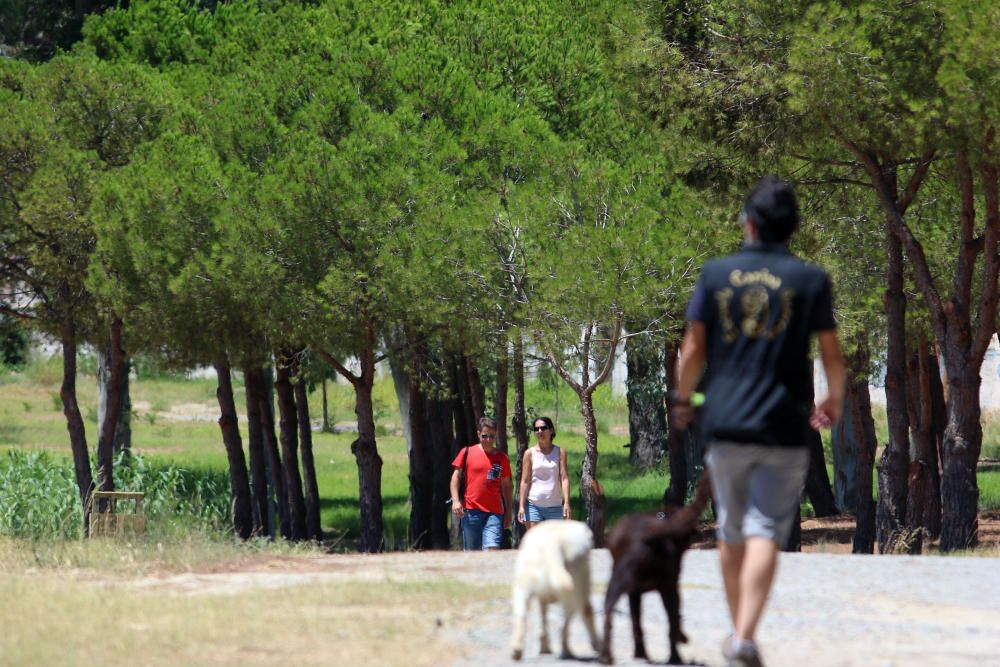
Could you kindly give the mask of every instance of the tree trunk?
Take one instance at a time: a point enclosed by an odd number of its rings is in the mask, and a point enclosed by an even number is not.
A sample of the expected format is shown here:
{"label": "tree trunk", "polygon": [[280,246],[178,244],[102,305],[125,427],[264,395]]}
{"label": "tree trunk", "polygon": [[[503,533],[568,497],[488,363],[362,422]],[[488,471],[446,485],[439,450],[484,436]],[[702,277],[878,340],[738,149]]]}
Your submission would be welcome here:
{"label": "tree trunk", "polygon": [[[130,364],[128,357],[123,360],[120,378],[121,382],[120,399],[118,406],[118,414],[112,450],[114,454],[131,451],[131,407],[129,382]],[[108,407],[108,395],[112,361],[109,340],[108,344],[97,349],[97,378],[98,400],[97,418],[98,424],[104,424]]]}
{"label": "tree trunk", "polygon": [[[515,507],[519,507],[519,498],[523,459],[525,451],[529,448],[529,440],[526,422],[523,343],[520,333],[516,334],[513,343],[512,358],[514,393],[513,415],[511,420],[513,433],[516,444],[516,456],[514,478],[514,501]],[[523,524],[515,521],[513,527],[513,536],[515,544],[519,544],[525,528]]]}
{"label": "tree trunk", "polygon": [[322,390],[322,412],[323,416],[322,427],[322,432],[327,433],[333,432],[329,417],[327,387],[327,379],[324,377],[321,384]]}
{"label": "tree trunk", "polygon": [[497,446],[504,454],[509,454],[508,441],[507,407],[509,383],[508,368],[508,357],[505,343],[500,353],[496,365],[496,389],[494,411],[497,424]]}
{"label": "tree trunk", "polygon": [[476,431],[478,432],[478,422],[485,414],[485,393],[478,370],[472,360],[467,355],[462,355],[462,365],[465,377],[467,390],[468,399],[472,414],[472,422],[475,426]]}
{"label": "tree trunk", "polygon": [[454,419],[454,428],[460,447],[477,440],[476,428],[472,423],[472,416],[471,409],[467,409],[469,404],[465,397],[465,382],[460,361],[456,360],[451,363],[452,412]]}
{"label": "tree trunk", "polygon": [[[685,433],[674,424],[670,409],[666,413],[668,431],[668,450],[670,481],[663,500],[665,505],[683,506],[686,501],[688,484],[687,473],[688,465],[684,437]],[[677,379],[678,343],[672,339],[668,339],[664,346],[664,370],[665,384],[668,396],[675,390]]]}
{"label": "tree trunk", "polygon": [[806,433],[810,456],[810,464],[805,485],[805,492],[813,507],[816,518],[832,516],[839,514],[825,461],[825,455],[821,435],[817,431],[810,429]]}
{"label": "tree trunk", "polygon": [[[262,370],[262,382],[260,387],[259,406],[263,439],[267,457],[268,477],[277,508],[279,530],[282,537],[291,540],[291,529],[288,500],[288,496],[285,486],[285,479],[276,430],[273,394],[273,379],[271,367],[268,366]],[[273,524],[273,507],[269,507],[269,521]]]}
{"label": "tree trunk", "polygon": [[[408,454],[412,447],[412,441],[410,429],[411,425],[409,417],[410,377],[406,369],[393,358],[389,358],[390,373],[399,408],[401,426]],[[401,344],[406,341],[400,340],[396,342]]]}
{"label": "tree trunk", "polygon": [[248,441],[248,448],[250,464],[251,490],[254,527],[254,536],[274,537],[274,526],[269,512],[270,502],[268,484],[267,461],[262,424],[261,412],[263,373],[260,367],[251,364],[244,366],[243,371],[246,398]]}
{"label": "tree trunk", "polygon": [[93,482],[85,430],[85,425],[79,408],[76,391],[77,360],[77,344],[74,331],[71,327],[63,337],[63,376],[60,394],[69,435],[74,464],[74,471],[81,503],[85,510],[84,525],[85,535],[88,530],[89,518],[86,514]]}
{"label": "tree trunk", "polygon": [[918,555],[922,553],[924,530],[925,507],[927,495],[927,465],[925,460],[918,459],[909,463],[908,481],[907,514],[905,520],[904,540],[898,546],[897,550],[912,555]]}
{"label": "tree trunk", "polygon": [[801,506],[796,506],[796,516],[792,524],[790,533],[786,541],[781,550],[784,552],[801,552]]}
{"label": "tree trunk", "polygon": [[232,505],[234,534],[241,539],[247,539],[252,535],[253,525],[249,480],[239,429],[228,361],[221,359],[214,364],[218,379],[217,396],[220,408],[220,416],[218,421],[227,455],[231,484]]}
{"label": "tree trunk", "polygon": [[[898,193],[895,181],[886,178],[886,173],[895,173],[871,153],[867,153],[848,141],[842,140],[868,172],[892,233],[906,248],[909,269],[928,309],[929,322],[940,350],[948,377],[948,418],[943,441],[943,466],[941,487],[943,510],[940,548],[944,552],[976,546],[978,534],[976,467],[982,444],[979,396],[981,366],[996,324],[1000,270],[1000,172],[995,161],[985,158],[976,165],[982,180],[983,206],[977,206],[975,181],[967,145],[958,145],[955,151],[955,169],[960,197],[956,259],[950,281],[952,291],[944,296],[938,289],[923,246],[902,217],[936,157],[934,151],[927,152],[916,167],[902,197]],[[975,150],[992,145],[996,133],[990,127]],[[985,211],[983,230],[977,230],[977,212]],[[977,279],[978,266],[983,274]]]}
{"label": "tree trunk", "polygon": [[418,379],[410,377],[408,385],[408,414],[410,438],[409,456],[410,478],[410,547],[417,550],[423,550],[431,547],[432,513],[434,498],[434,445],[427,422],[427,401]]}
{"label": "tree trunk", "polygon": [[[834,474],[834,492],[836,504],[845,512],[858,513],[865,505],[862,498],[861,479],[863,474],[862,463],[859,457],[860,449],[868,444],[857,442],[856,422],[864,408],[859,403],[860,392],[868,392],[867,386],[870,360],[867,347],[862,344],[857,350],[845,356],[848,373],[848,381],[845,390],[843,418],[831,428],[831,446]],[[868,469],[869,487],[867,499],[871,500],[870,484],[872,471]],[[871,419],[869,399],[867,419]]]}
{"label": "tree trunk", "polygon": [[838,457],[843,463],[837,473],[838,485],[843,487],[846,500],[844,508],[856,512],[856,525],[853,541],[853,553],[873,553],[875,538],[875,502],[872,497],[872,483],[873,467],[877,443],[868,387],[868,376],[870,359],[867,346],[862,345],[846,359],[849,372],[845,395],[844,418],[833,430],[832,438],[834,451],[839,453]]}
{"label": "tree trunk", "polygon": [[358,438],[351,444],[351,450],[355,457],[358,467],[360,518],[360,551],[374,553],[381,551],[383,547],[383,526],[381,484],[382,460],[377,451],[372,393],[372,385],[374,378],[374,363],[369,361],[370,368],[364,370],[360,382],[355,385],[356,399],[355,409],[358,421]]}
{"label": "tree trunk", "polygon": [[878,467],[877,537],[880,553],[885,553],[905,526],[908,466],[909,462],[909,425],[906,390],[906,299],[903,290],[904,269],[902,247],[898,238],[890,232],[887,239],[888,266],[887,273],[888,283],[885,296],[888,336],[887,340],[885,385],[889,438]]}
{"label": "tree trunk", "polygon": [[298,414],[291,380],[292,370],[290,366],[292,354],[278,360],[275,387],[279,410],[279,426],[281,450],[286,492],[288,499],[291,540],[298,541],[306,538],[306,528],[305,505],[298,459]]}
{"label": "tree trunk", "polygon": [[313,452],[312,432],[308,402],[308,392],[304,378],[300,378],[294,386],[295,392],[295,401],[298,413],[298,419],[303,480],[305,492],[305,522],[307,538],[318,542],[322,540],[321,514],[320,499]]}
{"label": "tree trunk", "polygon": [[630,463],[639,470],[649,470],[656,466],[663,451],[667,449],[668,434],[665,410],[665,384],[661,373],[663,369],[662,346],[651,334],[631,337],[626,345],[627,375],[626,384],[630,441]]}
{"label": "tree trunk", "polygon": [[[111,323],[109,345],[110,367],[107,396],[107,404],[112,407],[106,411],[101,426],[97,448],[97,488],[103,491],[114,491],[113,469],[114,443],[119,413],[118,407],[121,403],[122,376],[125,354],[123,347],[122,334],[123,323],[120,317],[114,316]],[[100,511],[106,511],[106,503],[100,507]]]}
{"label": "tree trunk", "polygon": [[943,552],[974,548],[978,542],[978,504],[979,494],[976,471],[982,441],[981,412],[979,396],[981,382],[978,365],[970,365],[959,368],[949,368],[949,385],[948,420],[944,435],[943,450],[944,463],[941,486],[943,510],[940,547]]}
{"label": "tree trunk", "polygon": [[598,436],[596,418],[594,411],[591,393],[584,392],[580,396],[580,412],[583,417],[586,447],[581,478],[581,495],[587,515],[587,523],[594,535],[594,544],[597,549],[604,545],[605,524],[605,499],[602,487],[597,481],[596,474],[598,458]]}
{"label": "tree trunk", "polygon": [[453,458],[452,454],[456,447],[453,427],[452,404],[450,400],[439,396],[435,396],[426,402],[427,420],[429,424],[433,451],[433,492],[431,522],[431,549],[448,549],[451,542],[448,522],[451,513],[447,502],[450,498],[450,481],[452,473],[451,462]]}
{"label": "tree trunk", "polygon": [[922,337],[913,352],[909,355],[907,365],[907,395],[909,407],[909,416],[915,459],[909,467],[906,523],[906,553],[921,554],[927,516],[927,506],[930,495],[929,487],[932,480],[931,469],[937,470],[936,453],[936,444],[934,440],[933,407],[928,361],[930,347]]}
{"label": "tree trunk", "polygon": [[943,442],[945,428],[947,423],[947,410],[938,358],[933,346],[929,346],[926,359],[932,411],[932,433],[934,450],[931,455],[928,468],[928,496],[925,507],[925,528],[930,539],[938,539],[940,535],[942,518],[941,478]]}
{"label": "tree trunk", "polygon": [[520,479],[520,467],[524,452],[529,448],[529,436],[526,417],[525,396],[525,382],[524,369],[523,346],[520,336],[515,339],[512,359],[514,387],[514,400],[512,420],[511,419],[513,433],[517,448],[518,483]]}

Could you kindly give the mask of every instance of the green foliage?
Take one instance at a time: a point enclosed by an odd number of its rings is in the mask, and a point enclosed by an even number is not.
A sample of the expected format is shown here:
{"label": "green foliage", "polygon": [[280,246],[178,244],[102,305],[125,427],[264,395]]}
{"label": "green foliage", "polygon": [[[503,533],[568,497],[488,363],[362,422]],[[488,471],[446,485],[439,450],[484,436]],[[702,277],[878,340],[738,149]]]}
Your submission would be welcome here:
{"label": "green foliage", "polygon": [[0,474],[0,534],[19,537],[75,537],[80,535],[82,530],[82,513],[72,466],[65,460],[61,466],[49,455],[43,452],[27,452],[9,451]]}
{"label": "green foliage", "polygon": [[26,363],[28,350],[28,334],[26,328],[13,317],[6,315],[0,315],[0,362],[7,367],[21,367]]}
{"label": "green foliage", "polygon": [[[224,470],[194,469],[171,464],[149,462],[142,456],[123,456],[116,459],[114,471],[116,489],[145,492],[144,509],[146,517],[146,532],[152,536],[173,534],[186,531],[197,531],[212,535],[222,535],[226,532],[230,503],[228,478]],[[71,461],[63,457],[54,457],[46,452],[10,450],[0,470],[0,535],[38,539],[79,537],[82,533],[82,513]]]}

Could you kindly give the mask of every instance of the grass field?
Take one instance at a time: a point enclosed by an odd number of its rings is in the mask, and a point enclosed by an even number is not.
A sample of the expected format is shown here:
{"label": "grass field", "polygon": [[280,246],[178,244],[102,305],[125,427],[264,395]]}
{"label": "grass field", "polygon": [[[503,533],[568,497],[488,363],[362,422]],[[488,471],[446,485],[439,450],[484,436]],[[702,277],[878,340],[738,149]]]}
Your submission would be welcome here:
{"label": "grass field", "polygon": [[[146,476],[186,473],[195,482],[216,485],[225,480],[226,460],[216,419],[215,380],[151,374],[141,375],[131,383],[133,407],[133,448],[149,468]],[[7,372],[0,377],[0,456],[11,450],[49,451],[52,461],[68,465],[68,438],[58,393],[61,369],[58,359],[34,363],[20,373]],[[612,397],[609,387],[602,387],[595,400],[600,432],[599,476],[607,494],[609,523],[626,512],[656,508],[669,479],[665,467],[639,475],[628,464],[627,409],[624,397]],[[402,549],[407,542],[408,506],[408,463],[405,442],[399,431],[399,415],[391,380],[382,377],[375,385],[375,405],[379,428],[378,447],[383,460],[383,493],[386,546]],[[357,468],[350,450],[353,434],[314,432],[314,447],[324,530],[333,535],[349,538],[357,532]],[[529,384],[527,396],[529,415],[546,414],[556,418],[558,441],[569,452],[571,471],[579,472],[584,446],[574,395],[565,387],[537,381]],[[353,394],[349,385],[328,383],[328,402],[332,423],[353,422]],[[92,451],[97,430],[94,376],[80,375],[78,389]],[[982,509],[1000,509],[1000,466],[986,465],[979,475]],[[996,451],[1000,440],[1000,422],[990,419],[985,428],[984,456]],[[314,420],[321,416],[321,396],[318,388],[309,398]],[[572,487],[575,516],[583,517],[577,487]],[[238,409],[242,411],[243,391],[238,376],[235,385]],[[876,411],[877,426],[884,439],[884,411]]]}
{"label": "grass field", "polygon": [[273,543],[247,547],[196,536],[169,542],[140,541],[134,545],[100,540],[41,542],[0,538],[0,623],[9,631],[0,634],[0,663],[7,665],[272,665],[278,663],[293,665],[359,664],[430,667],[446,663],[455,652],[458,633],[442,631],[464,621],[462,611],[472,603],[507,595],[506,587],[425,576],[377,565],[326,562],[318,572],[315,549]]}

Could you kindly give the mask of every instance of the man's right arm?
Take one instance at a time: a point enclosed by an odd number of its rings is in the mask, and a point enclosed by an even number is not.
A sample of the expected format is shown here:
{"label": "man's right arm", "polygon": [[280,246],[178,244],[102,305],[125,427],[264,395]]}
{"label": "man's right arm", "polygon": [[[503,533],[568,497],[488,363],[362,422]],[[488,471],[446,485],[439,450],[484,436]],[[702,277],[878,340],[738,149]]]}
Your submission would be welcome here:
{"label": "man's right arm", "polygon": [[461,470],[457,468],[453,472],[450,483],[450,489],[452,501],[451,506],[452,513],[457,517],[461,518],[464,514],[464,509],[462,504],[462,500],[459,496],[459,489]]}
{"label": "man's right arm", "polygon": [[688,325],[681,347],[676,394],[673,398],[674,403],[671,407],[673,416],[676,424],[682,430],[687,428],[694,420],[694,410],[691,404],[691,397],[704,372],[707,355],[706,330],[704,323],[699,321],[692,321]]}
{"label": "man's right arm", "polygon": [[810,425],[817,430],[830,427],[842,417],[847,375],[845,364],[835,328],[818,332],[817,336],[818,340],[820,356],[827,379],[828,392],[827,396],[820,400],[816,406],[810,419]]}

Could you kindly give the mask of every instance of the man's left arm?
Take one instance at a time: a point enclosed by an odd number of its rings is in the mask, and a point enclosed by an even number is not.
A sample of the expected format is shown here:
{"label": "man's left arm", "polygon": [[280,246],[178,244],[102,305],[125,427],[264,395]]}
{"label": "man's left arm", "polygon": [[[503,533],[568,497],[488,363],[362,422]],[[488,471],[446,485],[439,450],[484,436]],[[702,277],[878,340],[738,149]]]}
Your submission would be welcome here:
{"label": "man's left arm", "polygon": [[847,372],[836,330],[836,322],[833,309],[832,284],[827,276],[821,288],[809,327],[816,333],[820,357],[827,378],[828,394],[817,402],[809,421],[812,427],[817,430],[829,427],[841,419],[846,386]]}
{"label": "man's left arm", "polygon": [[504,510],[503,525],[504,529],[510,529],[513,522],[513,485],[512,478],[509,476],[501,479],[501,490],[504,503]]}
{"label": "man's left arm", "polygon": [[840,419],[842,415],[845,393],[847,372],[836,331],[832,329],[818,332],[817,336],[821,361],[826,375],[828,390],[828,394],[817,403],[810,418],[810,425],[817,430],[830,427]]}

